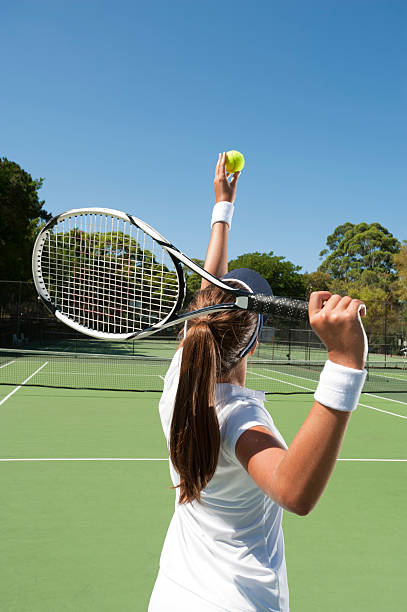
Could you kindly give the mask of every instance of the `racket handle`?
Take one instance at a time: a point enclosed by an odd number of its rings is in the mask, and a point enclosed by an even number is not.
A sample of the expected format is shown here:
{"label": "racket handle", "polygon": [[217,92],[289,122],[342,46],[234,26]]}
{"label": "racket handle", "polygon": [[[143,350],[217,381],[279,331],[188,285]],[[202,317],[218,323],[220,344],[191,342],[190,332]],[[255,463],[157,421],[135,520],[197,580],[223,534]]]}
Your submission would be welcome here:
{"label": "racket handle", "polygon": [[308,320],[308,302],[296,299],[285,297],[270,296],[262,294],[254,294],[247,297],[248,301],[247,308],[248,310],[280,318],[289,318],[297,320]]}

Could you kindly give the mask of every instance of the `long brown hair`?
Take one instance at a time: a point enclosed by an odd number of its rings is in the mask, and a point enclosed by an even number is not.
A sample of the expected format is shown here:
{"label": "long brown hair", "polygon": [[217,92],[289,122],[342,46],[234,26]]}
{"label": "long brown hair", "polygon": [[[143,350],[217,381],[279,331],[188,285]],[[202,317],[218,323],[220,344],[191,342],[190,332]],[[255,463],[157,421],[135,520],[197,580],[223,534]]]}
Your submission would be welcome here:
{"label": "long brown hair", "polygon": [[[206,487],[216,471],[220,446],[220,435],[215,403],[215,382],[227,382],[235,368],[241,359],[240,355],[252,337],[257,325],[257,315],[244,310],[232,310],[223,312],[211,313],[188,321],[188,332],[183,342],[183,351],[178,388],[175,401],[170,433],[170,458],[180,477],[180,503],[199,501],[201,490]],[[214,304],[230,302],[230,295],[212,285],[200,291],[191,302],[190,311]],[[240,287],[237,283],[230,281],[230,285]]]}

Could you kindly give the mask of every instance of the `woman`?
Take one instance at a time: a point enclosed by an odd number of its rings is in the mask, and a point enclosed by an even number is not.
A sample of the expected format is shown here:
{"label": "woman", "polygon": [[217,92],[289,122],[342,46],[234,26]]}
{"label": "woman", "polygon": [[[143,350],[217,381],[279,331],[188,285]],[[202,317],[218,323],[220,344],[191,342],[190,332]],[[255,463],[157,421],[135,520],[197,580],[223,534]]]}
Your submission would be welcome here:
{"label": "woman", "polygon": [[[217,313],[192,319],[186,328],[182,345],[175,355],[165,379],[165,387],[160,403],[160,414],[170,453],[170,472],[176,491],[175,512],[168,530],[161,557],[159,572],[149,606],[149,612],[272,611],[288,611],[289,607],[283,536],[281,524],[283,508],[300,515],[309,514],[324,490],[336,461],[351,412],[356,407],[366,374],[363,368],[366,355],[364,331],[359,318],[361,301],[317,291],[311,295],[309,309],[311,326],[328,348],[328,358],[309,414],[288,449],[263,404],[265,394],[244,388],[248,355],[254,352],[261,324],[259,315],[243,311]],[[227,242],[239,173],[234,174],[229,183],[225,168],[226,154],[221,154],[218,160],[215,177],[215,205],[212,221],[212,230],[205,266],[214,275],[225,276],[227,269]],[[231,271],[225,278],[233,285],[264,291],[264,279],[250,271]],[[229,300],[224,293],[204,282],[190,309]]]}

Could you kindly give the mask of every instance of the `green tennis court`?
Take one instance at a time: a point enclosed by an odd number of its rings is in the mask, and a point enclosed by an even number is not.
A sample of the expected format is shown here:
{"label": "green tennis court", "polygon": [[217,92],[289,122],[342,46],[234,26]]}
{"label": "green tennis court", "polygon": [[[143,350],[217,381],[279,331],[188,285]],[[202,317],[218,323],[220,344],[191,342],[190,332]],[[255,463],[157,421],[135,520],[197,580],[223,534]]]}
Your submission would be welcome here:
{"label": "green tennis court", "polygon": [[[75,378],[93,375],[85,360],[74,373],[65,363],[52,360],[37,372],[47,359],[40,354],[41,361],[26,360],[19,382],[32,375],[26,385],[0,385],[0,489],[2,493],[2,519],[0,523],[2,570],[0,578],[1,609],[14,612],[97,611],[145,611],[156,574],[161,546],[174,507],[166,451],[157,408],[160,393],[30,387],[38,375],[62,365],[64,374]],[[338,464],[324,497],[310,516],[301,518],[285,513],[285,533],[292,611],[362,612],[406,610],[404,590],[406,555],[404,532],[407,458],[406,449],[407,393],[369,393],[361,396],[361,404],[352,419]],[[266,405],[289,444],[305,417],[312,402],[312,395],[268,395]],[[283,388],[294,384],[314,390],[316,383],[310,372],[263,370],[256,366],[248,374],[248,386],[265,387],[275,378]],[[166,363],[163,359],[159,369],[149,365],[142,374],[161,385]],[[407,371],[376,371],[376,376],[394,376],[406,383]],[[120,372],[109,367],[98,372],[116,379]],[[9,364],[0,370],[3,374],[16,364]],[[13,361],[7,356],[0,365]]]}

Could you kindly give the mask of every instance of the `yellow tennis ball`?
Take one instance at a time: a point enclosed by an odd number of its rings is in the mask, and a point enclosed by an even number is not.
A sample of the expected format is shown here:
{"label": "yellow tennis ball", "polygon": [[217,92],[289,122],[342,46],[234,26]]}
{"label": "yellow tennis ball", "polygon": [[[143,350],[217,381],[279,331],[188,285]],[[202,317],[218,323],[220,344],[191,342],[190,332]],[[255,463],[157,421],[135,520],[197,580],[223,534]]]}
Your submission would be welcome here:
{"label": "yellow tennis ball", "polygon": [[244,168],[245,160],[243,154],[235,150],[231,150],[226,153],[226,170],[228,173],[232,173],[240,171]]}

